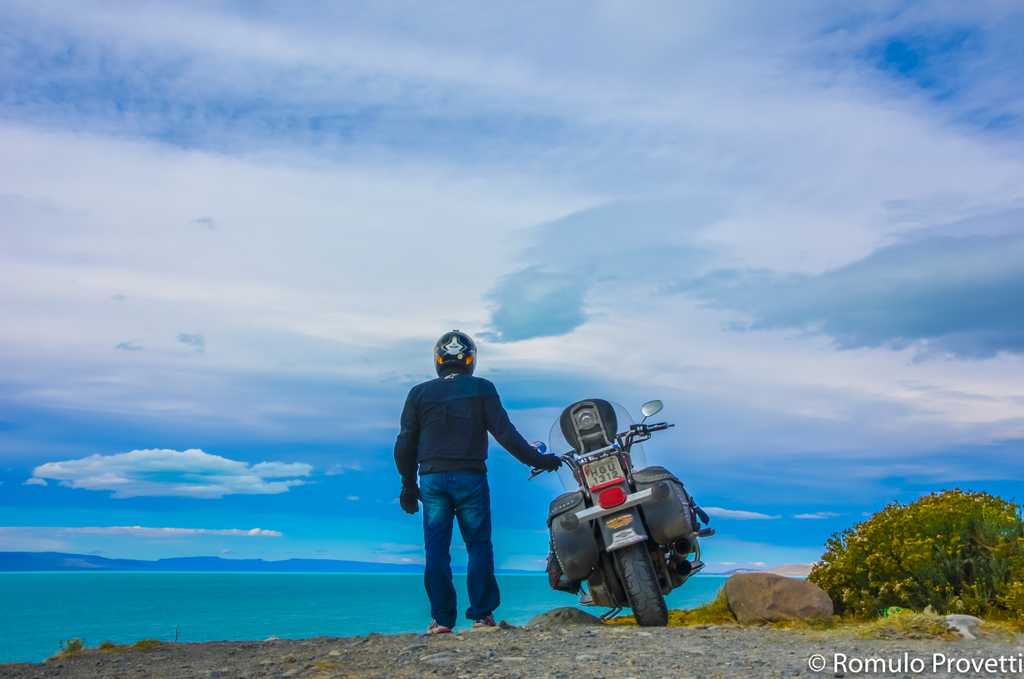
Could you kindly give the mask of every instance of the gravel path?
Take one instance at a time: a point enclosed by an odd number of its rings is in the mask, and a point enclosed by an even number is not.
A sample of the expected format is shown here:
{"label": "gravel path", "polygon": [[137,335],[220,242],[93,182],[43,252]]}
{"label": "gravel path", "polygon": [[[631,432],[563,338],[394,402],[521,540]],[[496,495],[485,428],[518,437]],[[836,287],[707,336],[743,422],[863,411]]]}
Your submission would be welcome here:
{"label": "gravel path", "polygon": [[[317,678],[342,677],[364,678],[441,677],[455,679],[506,677],[574,679],[580,677],[666,679],[730,677],[937,676],[1024,676],[1020,667],[1002,672],[931,672],[934,652],[955,658],[997,658],[1001,655],[1024,659],[1024,640],[930,641],[868,641],[765,628],[714,627],[640,629],[635,627],[578,626],[547,629],[508,629],[429,637],[412,634],[256,642],[218,642],[198,644],[163,644],[151,651],[104,652],[89,650],[69,659],[45,663],[0,666],[0,678],[56,677],[81,679],[158,677],[162,678],[307,677]],[[905,657],[923,659],[926,671],[898,668],[896,672],[858,671],[853,666],[837,673],[831,664],[834,653],[843,653],[852,659],[875,657],[898,662]],[[812,672],[807,659],[816,652],[825,655],[829,665],[825,672]]]}

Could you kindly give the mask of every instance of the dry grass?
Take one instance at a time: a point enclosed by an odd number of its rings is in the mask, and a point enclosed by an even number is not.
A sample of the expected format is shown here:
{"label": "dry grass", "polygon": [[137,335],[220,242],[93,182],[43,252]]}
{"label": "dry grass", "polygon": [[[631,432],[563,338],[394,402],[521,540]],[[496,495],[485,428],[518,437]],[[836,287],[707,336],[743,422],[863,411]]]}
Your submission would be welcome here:
{"label": "dry grass", "polygon": [[123,653],[130,649],[128,646],[116,644],[110,641],[102,641],[98,648],[101,652],[108,653]]}
{"label": "dry grass", "polygon": [[838,615],[827,618],[801,619],[791,619],[767,623],[766,626],[775,629],[781,629],[808,632],[826,632],[835,629],[843,623],[842,619]]}
{"label": "dry grass", "polygon": [[[684,610],[669,610],[669,616],[668,627],[682,627],[711,624],[718,625],[736,625],[736,621],[728,607],[724,592],[720,592],[714,601],[697,608]],[[622,616],[605,623],[609,625],[637,625],[634,616]]]}
{"label": "dry grass", "polygon": [[158,649],[162,644],[161,640],[153,639],[144,639],[135,642],[131,647],[132,649],[144,652],[150,652]]}
{"label": "dry grass", "polygon": [[888,640],[897,639],[940,639],[951,640],[959,638],[958,633],[948,627],[944,617],[929,613],[904,612],[900,614],[863,622],[854,622],[850,623],[849,631],[859,638],[868,639]]}
{"label": "dry grass", "polygon": [[[157,639],[142,639],[130,644],[118,644],[108,640],[102,642],[95,648],[102,653],[124,653],[132,651],[151,652],[160,648],[165,643]],[[75,638],[61,643],[61,650],[51,659],[62,659],[78,654],[87,650],[81,639]]]}
{"label": "dry grass", "polygon": [[990,637],[997,638],[1008,641],[1016,640],[1024,631],[1024,620],[984,620],[980,627],[980,635],[984,637]]}
{"label": "dry grass", "polygon": [[85,650],[85,645],[81,638],[76,637],[61,642],[60,649],[56,654],[46,660],[57,660],[69,658],[81,653]]}

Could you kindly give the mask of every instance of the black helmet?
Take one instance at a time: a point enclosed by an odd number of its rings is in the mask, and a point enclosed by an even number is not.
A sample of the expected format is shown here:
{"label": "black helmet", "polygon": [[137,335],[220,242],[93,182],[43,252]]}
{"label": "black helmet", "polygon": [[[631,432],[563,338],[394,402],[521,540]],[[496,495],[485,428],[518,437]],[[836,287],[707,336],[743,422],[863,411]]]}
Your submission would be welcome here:
{"label": "black helmet", "polygon": [[473,374],[475,367],[476,346],[472,339],[466,334],[458,330],[453,330],[443,335],[436,343],[434,348],[435,366],[439,376],[448,372],[457,371]]}

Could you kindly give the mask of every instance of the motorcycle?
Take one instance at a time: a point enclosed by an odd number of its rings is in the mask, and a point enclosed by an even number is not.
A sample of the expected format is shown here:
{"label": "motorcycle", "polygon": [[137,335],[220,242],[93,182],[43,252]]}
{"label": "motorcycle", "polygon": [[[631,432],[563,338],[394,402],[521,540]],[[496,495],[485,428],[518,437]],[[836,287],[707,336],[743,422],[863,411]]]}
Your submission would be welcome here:
{"label": "motorcycle", "polygon": [[[626,607],[631,608],[639,626],[664,626],[669,622],[665,596],[703,568],[699,539],[712,536],[715,529],[704,527],[711,519],[693,500],[677,477],[661,466],[646,466],[642,443],[674,425],[664,422],[648,424],[647,420],[662,410],[662,401],[649,401],[640,408],[644,419],[635,424],[624,408],[602,399],[588,399],[568,405],[553,426],[549,440],[550,449],[566,451],[558,455],[564,463],[558,474],[567,492],[553,499],[547,517],[551,549],[548,562],[549,583],[555,589],[579,594],[581,604],[608,608],[602,619],[612,619]],[[544,472],[535,468],[528,477],[532,479]],[[627,426],[620,432],[619,423]]]}

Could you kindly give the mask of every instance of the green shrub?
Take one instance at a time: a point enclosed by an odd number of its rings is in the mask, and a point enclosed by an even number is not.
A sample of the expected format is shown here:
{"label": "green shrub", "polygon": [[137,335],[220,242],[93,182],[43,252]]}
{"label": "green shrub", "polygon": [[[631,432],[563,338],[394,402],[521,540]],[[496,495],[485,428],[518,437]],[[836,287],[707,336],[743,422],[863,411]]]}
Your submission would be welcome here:
{"label": "green shrub", "polygon": [[872,518],[829,538],[823,558],[812,570],[808,578],[830,594],[838,613],[874,617],[889,605],[921,610],[930,605],[938,612],[1013,617],[1024,617],[1024,526],[1018,505],[985,493],[954,490],[931,494],[908,505],[890,504]]}

